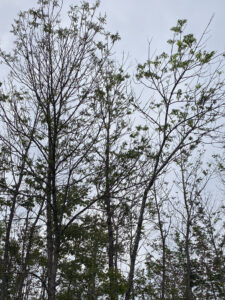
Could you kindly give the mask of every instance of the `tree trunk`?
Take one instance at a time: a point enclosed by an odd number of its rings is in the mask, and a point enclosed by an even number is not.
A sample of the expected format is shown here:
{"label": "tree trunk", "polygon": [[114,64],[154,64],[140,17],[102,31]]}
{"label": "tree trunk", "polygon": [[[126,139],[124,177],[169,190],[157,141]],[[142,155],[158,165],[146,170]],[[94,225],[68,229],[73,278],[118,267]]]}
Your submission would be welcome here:
{"label": "tree trunk", "polygon": [[192,295],[191,284],[191,263],[190,258],[189,245],[190,221],[188,218],[187,230],[186,233],[185,245],[186,263],[186,297],[187,300],[191,300],[193,299]]}
{"label": "tree trunk", "polygon": [[9,299],[8,296],[8,282],[9,272],[8,268],[9,262],[9,255],[10,237],[11,229],[14,216],[15,212],[15,208],[17,196],[17,194],[16,192],[12,200],[12,205],[10,213],[9,219],[6,230],[5,244],[4,249],[4,253],[2,267],[2,276],[1,295],[1,300],[5,300]]}
{"label": "tree trunk", "polygon": [[26,256],[23,265],[17,286],[17,290],[18,298],[17,300],[23,300],[23,292],[24,282],[28,274],[27,266],[30,258],[30,254],[32,246],[35,227],[38,221],[42,211],[44,203],[44,201],[43,200],[35,221],[30,229],[30,234],[29,236]]}
{"label": "tree trunk", "polygon": [[3,260],[2,267],[2,277],[1,296],[1,300],[7,300],[8,298],[8,280],[9,272],[8,268],[9,262],[9,255],[10,237],[11,231],[15,210],[17,198],[22,181],[23,177],[23,171],[25,166],[25,162],[23,162],[22,165],[20,174],[18,182],[16,186],[12,200],[12,205],[11,207],[10,214],[7,226],[6,231],[5,243]]}
{"label": "tree trunk", "polygon": [[114,243],[113,224],[113,220],[112,222],[113,214],[111,205],[110,188],[110,164],[109,160],[110,160],[109,156],[110,150],[110,139],[109,135],[110,125],[108,125],[107,132],[106,150],[105,153],[106,155],[105,172],[106,187],[105,194],[105,200],[107,219],[108,241],[108,255],[109,277],[109,283],[110,281],[109,292],[110,298],[111,300],[115,300],[117,299],[116,292],[117,288],[115,282],[114,258]]}
{"label": "tree trunk", "polygon": [[144,212],[146,204],[147,198],[148,193],[149,189],[146,189],[142,200],[142,203],[137,227],[136,234],[133,247],[131,254],[130,263],[130,269],[128,278],[128,282],[127,291],[125,296],[125,300],[130,300],[131,294],[133,287],[133,281],[135,268],[135,264],[137,255],[138,248],[141,236],[142,227],[143,221]]}

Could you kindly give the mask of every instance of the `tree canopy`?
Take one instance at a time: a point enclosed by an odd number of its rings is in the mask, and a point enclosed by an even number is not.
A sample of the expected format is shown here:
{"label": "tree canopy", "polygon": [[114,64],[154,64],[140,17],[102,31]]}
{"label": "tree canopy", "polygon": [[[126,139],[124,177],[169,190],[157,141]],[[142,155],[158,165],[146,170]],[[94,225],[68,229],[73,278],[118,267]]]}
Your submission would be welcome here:
{"label": "tree canopy", "polygon": [[[225,292],[225,252],[224,199],[218,195],[224,188],[223,132],[225,95],[224,68],[224,53],[207,49],[207,28],[198,39],[187,31],[187,20],[178,20],[176,26],[171,28],[171,38],[166,42],[168,51],[151,55],[150,44],[146,61],[137,63],[134,78],[124,62],[119,62],[113,52],[114,45],[120,38],[118,34],[108,32],[105,17],[98,13],[99,3],[81,2],[70,7],[66,22],[61,21],[63,2],[54,0],[39,0],[36,8],[20,13],[13,25],[14,46],[11,52],[0,51],[1,62],[9,68],[9,76],[1,86],[0,105],[0,289],[1,299],[35,300],[120,299],[223,299]],[[210,157],[208,146],[216,142],[220,152]],[[221,183],[213,187],[213,196],[207,188],[216,182]],[[138,96],[137,84],[144,91]]]}

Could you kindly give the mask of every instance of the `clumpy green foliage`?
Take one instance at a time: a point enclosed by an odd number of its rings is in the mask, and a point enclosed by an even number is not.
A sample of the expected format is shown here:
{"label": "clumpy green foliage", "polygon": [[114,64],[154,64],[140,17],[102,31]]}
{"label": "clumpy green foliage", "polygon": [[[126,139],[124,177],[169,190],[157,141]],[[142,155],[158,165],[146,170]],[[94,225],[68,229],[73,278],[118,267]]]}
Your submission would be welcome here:
{"label": "clumpy green foliage", "polygon": [[145,89],[142,97],[136,97],[133,91],[131,78],[124,63],[118,63],[112,55],[112,47],[119,39],[119,35],[110,33],[105,29],[106,18],[96,14],[100,3],[91,4],[85,2],[72,6],[68,13],[68,25],[63,27],[60,17],[62,1],[40,0],[37,7],[20,13],[13,26],[15,46],[10,55],[1,50],[1,59],[11,70],[8,88],[1,86],[0,101],[0,273],[1,299],[35,300],[120,299],[222,299],[224,294],[225,274],[225,230],[223,218],[224,208],[214,196],[219,209],[214,208],[207,194],[207,187],[214,173],[221,179],[224,172],[223,158],[213,157],[218,167],[216,173],[214,161],[206,166],[201,155],[193,162],[193,157],[201,148],[204,141],[210,142],[223,117],[224,100],[223,55],[207,50],[205,42],[206,32],[198,39],[192,34],[186,32],[186,20],[178,20],[177,25],[171,28],[172,38],[168,40],[169,51],[153,56],[149,55],[147,62],[137,64],[136,81]]}

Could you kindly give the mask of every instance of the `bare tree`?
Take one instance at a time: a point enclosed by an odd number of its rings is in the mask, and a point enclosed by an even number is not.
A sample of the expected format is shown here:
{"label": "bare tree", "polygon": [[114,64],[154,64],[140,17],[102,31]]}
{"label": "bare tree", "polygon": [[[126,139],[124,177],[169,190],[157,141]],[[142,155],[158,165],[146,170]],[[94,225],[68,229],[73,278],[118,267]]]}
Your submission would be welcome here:
{"label": "bare tree", "polygon": [[[68,13],[68,25],[63,26],[60,17],[63,4],[61,0],[40,0],[36,9],[21,12],[13,27],[15,47],[11,54],[0,51],[1,60],[10,68],[10,87],[0,100],[0,122],[2,129],[0,136],[1,157],[5,165],[0,167],[3,173],[0,184],[5,209],[6,207],[2,265],[1,299],[8,299],[14,294],[19,299],[28,299],[33,296],[53,300],[65,289],[68,297],[89,297],[93,299],[100,296],[116,300],[124,296],[125,300],[135,299],[134,282],[138,253],[145,230],[145,225],[149,221],[149,207],[154,206],[157,226],[160,235],[162,263],[160,298],[165,299],[167,294],[166,266],[170,263],[166,243],[170,230],[165,225],[162,210],[167,199],[162,199],[159,182],[170,171],[170,167],[179,165],[181,169],[181,182],[186,216],[185,220],[186,286],[185,296],[192,300],[191,275],[191,246],[190,236],[193,228],[192,224],[195,213],[193,201],[197,199],[198,188],[189,198],[189,182],[185,172],[185,161],[181,159],[193,151],[204,138],[210,138],[213,131],[219,127],[218,119],[224,103],[223,56],[212,51],[206,51],[207,28],[198,41],[192,34],[185,34],[185,20],[178,20],[177,26],[172,28],[173,36],[168,42],[172,51],[151,58],[150,47],[147,63],[137,65],[136,81],[144,88],[142,97],[136,99],[128,93],[127,78],[122,66],[117,67],[111,56],[111,48],[119,38],[118,34],[111,34],[105,30],[105,17],[97,16],[98,1],[92,6],[86,2],[71,7]],[[16,244],[16,254],[19,273],[13,276],[13,285],[7,273],[11,270],[10,246]],[[81,291],[83,286],[79,280],[71,278],[69,262],[74,262],[78,277],[87,273],[85,292]],[[131,111],[135,112],[134,126],[128,121]],[[135,126],[139,117],[143,118],[141,125]],[[85,261],[85,254],[90,255],[90,261]],[[88,248],[86,252],[78,248],[82,246]],[[80,284],[75,295],[70,294],[77,290],[75,284]],[[13,240],[13,229],[16,228],[16,236]],[[141,100],[150,92],[149,99]],[[65,270],[65,278],[60,278]],[[33,262],[36,253],[37,263]],[[126,264],[127,275],[123,269]],[[99,233],[94,237],[95,230]],[[98,263],[102,269],[100,273]],[[38,249],[34,251],[35,244]]]}
{"label": "bare tree", "polygon": [[178,20],[177,26],[172,28],[173,38],[167,42],[171,45],[171,51],[168,55],[164,52],[153,59],[150,55],[146,63],[138,65],[138,72],[136,76],[138,82],[144,86],[153,93],[151,98],[143,104],[141,100],[134,102],[134,106],[140,111],[141,115],[145,117],[147,125],[149,126],[149,137],[148,144],[151,150],[146,151],[146,158],[151,162],[151,166],[148,171],[148,181],[143,194],[140,200],[141,206],[136,227],[136,232],[131,255],[130,268],[128,280],[128,287],[125,299],[130,299],[133,283],[135,264],[139,245],[141,238],[142,226],[149,194],[153,187],[155,182],[160,175],[176,157],[181,150],[190,151],[197,144],[201,141],[203,137],[213,130],[219,108],[223,105],[224,89],[223,81],[220,77],[220,71],[222,67],[223,56],[216,55],[214,51],[210,52],[206,51],[204,41],[206,34],[205,31],[198,42],[192,34],[185,35],[184,30],[186,20]]}
{"label": "bare tree", "polygon": [[102,195],[102,201],[98,203],[101,209],[107,225],[108,239],[107,245],[108,251],[109,299],[118,299],[121,290],[120,286],[124,284],[124,279],[122,279],[122,270],[119,269],[118,262],[122,260],[122,252],[124,251],[126,236],[128,213],[131,207],[131,202],[130,195],[136,187],[134,178],[137,176],[137,167],[141,152],[138,148],[134,149],[128,142],[131,124],[129,118],[132,108],[129,101],[131,96],[128,93],[128,84],[127,80],[129,77],[123,69],[123,65],[118,66],[111,60],[102,72],[102,78],[96,91],[96,98],[99,103],[99,111],[98,120],[102,125],[100,136],[100,141],[94,148],[95,152],[92,153],[92,157],[93,167],[96,171],[93,180],[96,188],[97,194]]}
{"label": "bare tree", "polygon": [[[56,280],[62,234],[77,217],[76,209],[85,205],[85,199],[88,193],[88,189],[83,189],[84,181],[80,187],[81,178],[87,178],[88,174],[84,159],[98,138],[101,124],[95,125],[95,119],[96,111],[94,93],[102,69],[110,53],[111,45],[118,39],[117,35],[111,35],[104,30],[105,17],[96,17],[97,2],[92,8],[86,1],[80,7],[72,6],[68,14],[69,18],[69,25],[63,28],[60,24],[60,14],[62,1],[39,1],[39,7],[20,14],[13,27],[13,33],[15,37],[15,48],[11,56],[1,51],[1,58],[11,71],[12,80],[16,81],[24,90],[29,108],[30,117],[34,120],[35,127],[31,130],[23,130],[29,126],[23,125],[19,136],[29,140],[27,150],[33,144],[33,152],[32,162],[27,163],[27,153],[20,153],[26,163],[26,172],[36,180],[42,183],[42,191],[45,199],[47,240],[47,274],[48,280],[47,285],[48,299],[55,299],[56,287]],[[83,191],[79,197],[70,196],[76,185],[77,190]],[[7,284],[2,284],[2,299],[6,299]],[[25,167],[22,165],[21,177]],[[15,195],[18,193],[16,188]],[[7,265],[7,256],[5,260]]]}
{"label": "bare tree", "polygon": [[6,229],[4,241],[4,255],[2,265],[2,286],[1,295],[2,299],[8,298],[8,284],[10,271],[9,264],[9,255],[11,232],[14,227],[13,223],[18,205],[21,205],[21,194],[23,198],[25,172],[28,158],[31,151],[31,147],[33,140],[33,136],[37,121],[37,117],[29,122],[26,118],[26,126],[29,126],[29,134],[26,138],[20,133],[24,130],[27,132],[26,128],[21,125],[24,123],[25,109],[21,111],[17,96],[14,92],[10,98],[10,102],[5,105],[6,97],[0,105],[1,109],[1,115],[0,115],[3,134],[0,137],[2,150],[4,151],[7,158],[8,164],[5,174],[5,182],[2,182],[2,187],[5,195],[4,197],[7,202],[9,202],[9,214],[6,221]]}
{"label": "bare tree", "polygon": [[201,215],[200,213],[204,204],[202,199],[204,199],[203,193],[209,181],[212,176],[213,170],[207,171],[203,169],[202,154],[199,155],[198,159],[193,162],[190,161],[190,157],[188,153],[184,154],[181,154],[177,161],[179,167],[179,171],[178,171],[180,175],[176,174],[176,184],[180,191],[182,195],[182,207],[179,211],[179,205],[175,204],[176,208],[175,211],[180,214],[179,222],[182,228],[180,233],[183,237],[184,241],[185,263],[184,277],[185,287],[185,292],[184,294],[187,299],[193,299],[192,282],[193,272],[192,261],[193,245],[194,241],[193,234],[193,228],[196,224],[200,223]]}

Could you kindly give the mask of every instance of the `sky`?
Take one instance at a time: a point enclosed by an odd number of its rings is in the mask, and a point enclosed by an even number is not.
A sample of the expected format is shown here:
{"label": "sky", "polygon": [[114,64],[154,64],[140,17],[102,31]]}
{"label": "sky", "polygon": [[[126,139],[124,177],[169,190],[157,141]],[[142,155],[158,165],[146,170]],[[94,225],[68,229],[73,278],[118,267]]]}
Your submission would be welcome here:
{"label": "sky", "polygon": [[[210,31],[208,45],[210,48],[222,51],[225,50],[225,0],[102,0],[100,8],[101,13],[106,13],[107,17],[107,28],[113,32],[119,32],[121,39],[115,50],[120,57],[124,53],[129,56],[130,64],[136,64],[136,61],[143,62],[147,57],[148,41],[152,40],[151,47],[155,50],[161,52],[166,49],[166,42],[170,37],[170,28],[176,25],[177,19],[188,19],[188,31],[198,36],[201,34],[212,16],[215,15],[210,26]],[[6,49],[10,49],[10,37],[9,32],[14,19],[20,10],[26,10],[36,5],[36,0],[0,0],[0,47]],[[74,0],[64,0],[65,5],[72,4],[76,4],[80,1]],[[89,0],[92,4],[94,0]]]}

